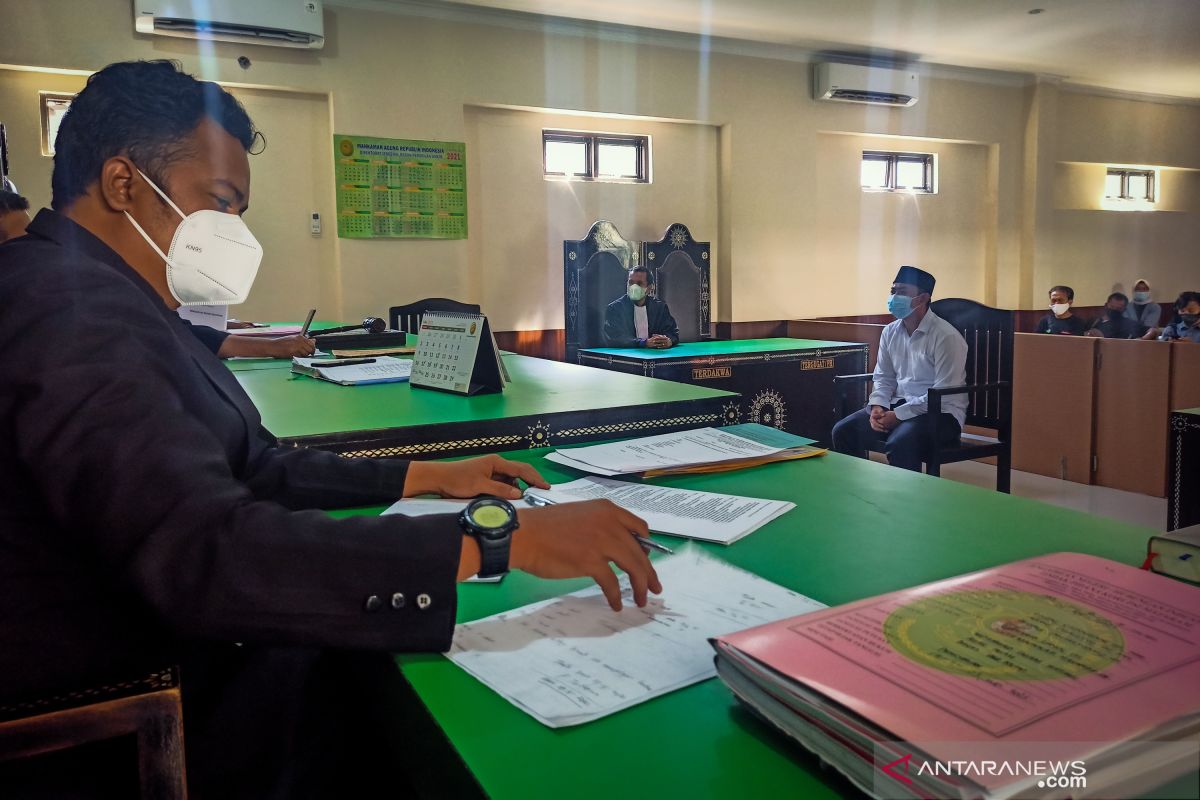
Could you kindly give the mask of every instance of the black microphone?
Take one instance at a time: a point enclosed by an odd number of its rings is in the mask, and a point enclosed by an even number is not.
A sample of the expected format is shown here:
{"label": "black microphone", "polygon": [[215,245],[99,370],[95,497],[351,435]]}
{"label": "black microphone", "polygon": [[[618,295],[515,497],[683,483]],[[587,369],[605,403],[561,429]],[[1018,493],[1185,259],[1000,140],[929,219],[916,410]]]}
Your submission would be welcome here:
{"label": "black microphone", "polygon": [[376,317],[365,317],[361,324],[349,325],[314,331],[309,331],[309,336],[313,336],[352,331],[364,330],[370,333],[375,334],[381,333],[386,330],[387,324],[384,319]]}

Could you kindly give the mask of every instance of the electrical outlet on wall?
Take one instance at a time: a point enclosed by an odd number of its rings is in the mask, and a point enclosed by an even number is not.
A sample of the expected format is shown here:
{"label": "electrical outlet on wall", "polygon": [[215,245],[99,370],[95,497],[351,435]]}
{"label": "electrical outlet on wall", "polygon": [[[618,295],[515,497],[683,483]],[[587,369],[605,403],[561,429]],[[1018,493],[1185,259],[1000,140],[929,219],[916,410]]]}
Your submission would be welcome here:
{"label": "electrical outlet on wall", "polygon": [[313,236],[321,236],[321,216],[319,211],[312,211],[310,221],[310,230]]}

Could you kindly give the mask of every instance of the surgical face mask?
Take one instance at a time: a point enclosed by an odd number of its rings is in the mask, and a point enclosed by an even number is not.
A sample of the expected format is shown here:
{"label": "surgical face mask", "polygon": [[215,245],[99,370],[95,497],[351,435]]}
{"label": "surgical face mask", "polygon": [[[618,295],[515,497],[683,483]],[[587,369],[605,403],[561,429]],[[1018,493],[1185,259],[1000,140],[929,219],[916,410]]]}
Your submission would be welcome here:
{"label": "surgical face mask", "polygon": [[257,273],[263,254],[262,247],[239,216],[210,209],[205,209],[185,215],[169,197],[139,169],[139,174],[182,219],[172,238],[169,252],[165,255],[127,211],[125,215],[142,237],[166,263],[166,281],[172,296],[183,306],[210,304],[239,304],[246,300]]}
{"label": "surgical face mask", "polygon": [[1110,319],[1116,319],[1120,318],[1124,316],[1124,309],[1120,308],[1115,308],[1109,307],[1107,309],[1107,313]]}
{"label": "surgical face mask", "polygon": [[912,298],[905,295],[893,294],[888,297],[888,312],[898,319],[904,319],[912,313]]}
{"label": "surgical face mask", "polygon": [[627,294],[630,300],[636,303],[642,301],[646,295],[646,288],[638,284],[630,284],[627,289]]}
{"label": "surgical face mask", "polygon": [[1055,303],[1050,305],[1050,308],[1056,316],[1061,316],[1069,310],[1071,304],[1065,303]]}
{"label": "surgical face mask", "polygon": [[1150,291],[1135,291],[1133,294],[1133,302],[1139,304],[1147,304],[1150,300]]}
{"label": "surgical face mask", "polygon": [[1190,328],[1196,326],[1198,321],[1200,321],[1200,314],[1181,313],[1180,316],[1185,325]]}

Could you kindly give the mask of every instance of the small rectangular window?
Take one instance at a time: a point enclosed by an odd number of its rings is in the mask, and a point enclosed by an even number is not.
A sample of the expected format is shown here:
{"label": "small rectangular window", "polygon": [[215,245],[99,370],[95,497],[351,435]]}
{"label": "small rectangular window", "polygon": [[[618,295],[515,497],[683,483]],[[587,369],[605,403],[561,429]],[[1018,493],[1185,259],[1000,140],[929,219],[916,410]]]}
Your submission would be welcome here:
{"label": "small rectangular window", "polygon": [[926,154],[874,151],[863,151],[860,175],[860,186],[865,191],[881,191],[915,193],[935,193],[934,163],[935,155]]}
{"label": "small rectangular window", "polygon": [[41,145],[42,155],[47,156],[53,156],[55,152],[54,145],[62,119],[71,105],[73,95],[45,92],[40,92]]}
{"label": "small rectangular window", "polygon": [[1153,203],[1155,199],[1155,172],[1151,170],[1146,170],[1115,168],[1108,168],[1105,185],[1105,199],[1132,201],[1142,203]]}
{"label": "small rectangular window", "polygon": [[566,131],[544,130],[543,135],[543,164],[545,177],[556,179],[643,183],[649,183],[650,141],[649,136],[626,136]]}

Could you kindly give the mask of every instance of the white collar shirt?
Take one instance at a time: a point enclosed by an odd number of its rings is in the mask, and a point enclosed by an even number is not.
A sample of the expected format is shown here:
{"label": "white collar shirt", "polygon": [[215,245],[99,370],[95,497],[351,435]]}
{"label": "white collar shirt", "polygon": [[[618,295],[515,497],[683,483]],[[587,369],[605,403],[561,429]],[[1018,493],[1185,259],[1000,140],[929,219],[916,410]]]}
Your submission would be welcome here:
{"label": "white collar shirt", "polygon": [[[967,343],[958,330],[929,310],[910,336],[899,319],[885,326],[881,336],[876,367],[873,374],[874,388],[868,404],[891,408],[901,401],[905,402],[894,409],[897,417],[904,421],[928,412],[927,394],[929,389],[966,384]],[[969,401],[966,393],[942,397],[941,412],[950,414],[963,426]]]}

